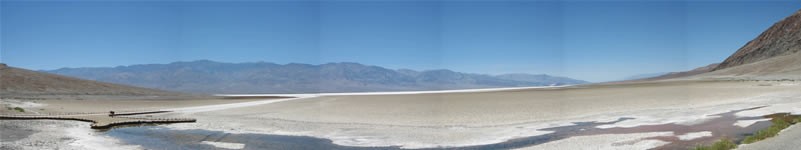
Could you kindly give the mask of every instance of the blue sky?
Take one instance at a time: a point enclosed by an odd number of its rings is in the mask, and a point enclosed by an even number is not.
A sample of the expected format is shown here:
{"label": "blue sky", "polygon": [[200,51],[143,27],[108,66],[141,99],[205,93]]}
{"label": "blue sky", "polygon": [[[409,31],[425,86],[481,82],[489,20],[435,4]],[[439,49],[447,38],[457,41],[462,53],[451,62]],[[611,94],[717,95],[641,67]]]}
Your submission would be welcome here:
{"label": "blue sky", "polygon": [[203,59],[227,62],[323,63],[334,62],[356,62],[395,69],[406,68],[420,70],[445,68],[465,72],[492,74],[513,73],[542,73],[565,76],[597,82],[620,79],[637,74],[686,70],[721,61],[771,25],[801,8],[801,1],[739,0],[670,1],[666,0],[630,1],[597,0],[593,1],[484,1],[480,0],[416,1],[377,0],[373,1],[111,1],[18,1],[0,0],[0,61],[19,67],[38,70],[66,67],[95,67],[196,60]]}

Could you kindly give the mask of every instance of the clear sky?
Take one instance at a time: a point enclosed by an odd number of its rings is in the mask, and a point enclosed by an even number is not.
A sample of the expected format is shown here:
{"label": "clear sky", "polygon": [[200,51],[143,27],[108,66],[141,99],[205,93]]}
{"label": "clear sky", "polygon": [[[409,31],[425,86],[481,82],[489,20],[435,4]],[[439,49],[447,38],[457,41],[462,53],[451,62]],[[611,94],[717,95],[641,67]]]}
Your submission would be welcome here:
{"label": "clear sky", "polygon": [[66,67],[95,67],[196,60],[205,59],[226,62],[324,63],[333,62],[356,62],[395,69],[406,68],[419,70],[444,69],[466,72],[491,74],[514,73],[541,73],[564,76],[598,82],[620,79],[637,74],[686,70],[721,61],[771,25],[801,8],[801,0],[732,0],[672,1],[666,0],[624,1],[601,0],[587,1],[537,1],[459,0],[437,1],[384,0],[364,1],[132,1],[18,1],[0,0],[0,61],[19,67],[38,70]]}

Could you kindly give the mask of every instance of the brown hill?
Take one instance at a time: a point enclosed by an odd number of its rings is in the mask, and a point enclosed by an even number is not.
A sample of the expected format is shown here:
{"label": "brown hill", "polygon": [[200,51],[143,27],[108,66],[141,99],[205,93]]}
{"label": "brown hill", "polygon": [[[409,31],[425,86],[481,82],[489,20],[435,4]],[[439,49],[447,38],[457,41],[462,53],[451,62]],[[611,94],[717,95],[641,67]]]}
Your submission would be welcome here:
{"label": "brown hill", "polygon": [[779,56],[756,62],[733,67],[704,74],[698,77],[707,78],[738,79],[747,79],[770,80],[781,80],[786,79],[797,80],[801,80],[801,53],[795,53],[789,55]]}
{"label": "brown hill", "polygon": [[[799,11],[776,23],[757,37],[745,45],[714,69],[716,71],[735,67],[753,63],[781,56],[793,55],[801,50],[801,11]],[[785,67],[785,65],[801,65],[801,64],[773,64],[778,66],[762,66],[765,67]],[[801,59],[797,56],[796,59]]]}
{"label": "brown hill", "polygon": [[769,28],[754,39],[743,46],[725,60],[719,64],[714,64],[689,71],[683,72],[677,72],[651,78],[628,81],[623,82],[651,81],[683,78],[686,79],[746,79],[775,80],[786,79],[797,80],[801,79],[801,44],[801,9],[791,15],[776,23]]}
{"label": "brown hill", "polygon": [[119,98],[144,99],[173,98],[187,96],[183,94],[121,85],[85,80],[46,73],[11,67],[4,64],[0,64],[0,98],[30,99],[85,99],[90,98],[115,99]]}
{"label": "brown hill", "polygon": [[638,81],[646,81],[659,80],[670,79],[686,77],[697,75],[710,72],[711,71],[719,65],[719,63],[714,63],[716,64],[712,64],[702,67],[696,68],[692,70],[680,72],[673,72],[663,75],[655,77],[643,79],[635,80]]}

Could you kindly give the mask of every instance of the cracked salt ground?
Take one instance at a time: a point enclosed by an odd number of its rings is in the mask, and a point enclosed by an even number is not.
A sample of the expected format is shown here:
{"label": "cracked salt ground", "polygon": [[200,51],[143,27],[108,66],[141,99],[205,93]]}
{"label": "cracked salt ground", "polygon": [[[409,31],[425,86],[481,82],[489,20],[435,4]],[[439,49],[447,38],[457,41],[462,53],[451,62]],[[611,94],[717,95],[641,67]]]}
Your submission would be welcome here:
{"label": "cracked salt ground", "polygon": [[[763,117],[744,117],[738,118],[734,113],[761,108],[761,107],[739,110],[713,115],[718,117],[693,125],[668,124],[656,125],[647,125],[632,127],[598,128],[598,126],[614,124],[635,118],[622,118],[608,122],[577,122],[573,125],[542,129],[553,133],[515,139],[500,143],[484,145],[459,147],[431,148],[429,149],[511,149],[528,147],[578,137],[635,134],[642,134],[653,135],[631,140],[614,142],[612,146],[641,145],[659,145],[658,149],[682,149],[705,143],[710,143],[722,137],[727,137],[739,141],[747,135],[756,131],[770,126],[770,121],[760,121],[743,128],[734,124],[739,121],[760,119]],[[198,130],[175,130],[163,127],[147,126],[120,128],[109,130],[107,135],[118,138],[129,144],[141,145],[147,148],[168,148],[215,149],[221,146],[230,146],[226,149],[273,149],[296,148],[323,149],[401,149],[397,147],[358,147],[344,146],[333,144],[331,140],[304,136],[291,136],[260,134],[232,134],[218,131]]]}

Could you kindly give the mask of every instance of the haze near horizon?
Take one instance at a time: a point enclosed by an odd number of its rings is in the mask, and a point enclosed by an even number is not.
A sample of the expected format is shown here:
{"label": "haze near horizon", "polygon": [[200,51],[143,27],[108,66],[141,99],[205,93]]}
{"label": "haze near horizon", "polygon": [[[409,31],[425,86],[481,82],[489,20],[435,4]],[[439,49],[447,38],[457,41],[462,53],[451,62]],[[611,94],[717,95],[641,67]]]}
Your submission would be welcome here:
{"label": "haze near horizon", "polygon": [[801,2],[789,1],[747,1],[725,2],[652,1],[646,2],[618,1],[589,2],[585,1],[385,1],[376,2],[354,1],[247,1],[234,3],[209,1],[166,2],[130,1],[98,2],[94,1],[46,2],[42,1],[1,1],[0,6],[0,61],[24,68],[41,70],[68,67],[103,67],[138,64],[165,63],[206,59],[225,62],[265,62],[322,64],[332,62],[354,62],[396,69],[406,68],[415,70],[448,69],[464,72],[491,74],[517,73],[550,74],[597,82],[623,79],[632,75],[686,70],[721,61],[776,21],[795,11]]}

